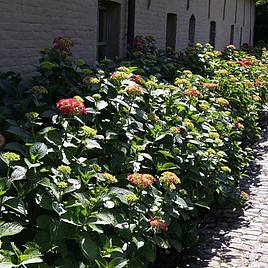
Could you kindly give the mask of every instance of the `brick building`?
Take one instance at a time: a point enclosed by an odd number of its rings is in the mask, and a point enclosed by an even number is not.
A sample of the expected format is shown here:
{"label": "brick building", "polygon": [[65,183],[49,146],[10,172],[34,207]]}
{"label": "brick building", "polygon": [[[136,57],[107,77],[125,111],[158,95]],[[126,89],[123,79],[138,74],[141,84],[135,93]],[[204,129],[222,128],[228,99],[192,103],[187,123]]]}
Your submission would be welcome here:
{"label": "brick building", "polygon": [[38,62],[39,52],[42,48],[49,46],[54,38],[58,36],[68,36],[75,42],[74,55],[83,58],[93,64],[97,58],[107,57],[125,56],[127,44],[135,35],[151,35],[155,37],[157,44],[161,49],[170,46],[178,50],[185,48],[188,44],[199,42],[203,43],[210,42],[215,45],[216,49],[222,49],[226,44],[233,43],[238,47],[244,43],[252,44],[255,12],[255,0],[112,0],[17,0],[0,0],[0,71],[10,70],[28,73],[34,70],[34,65]]}

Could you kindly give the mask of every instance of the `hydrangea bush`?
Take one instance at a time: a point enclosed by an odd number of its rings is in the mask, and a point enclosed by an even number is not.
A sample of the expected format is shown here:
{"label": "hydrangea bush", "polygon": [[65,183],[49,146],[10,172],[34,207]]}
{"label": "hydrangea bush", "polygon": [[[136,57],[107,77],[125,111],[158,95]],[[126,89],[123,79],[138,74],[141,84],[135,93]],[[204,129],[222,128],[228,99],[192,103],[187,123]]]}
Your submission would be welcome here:
{"label": "hydrangea bush", "polygon": [[129,60],[114,68],[112,63],[106,61],[97,68],[91,68],[82,60],[72,60],[71,55],[72,42],[65,38],[56,38],[52,48],[44,49],[39,68],[40,75],[33,78],[27,86],[21,85],[19,76],[11,73],[1,75],[0,87],[3,97],[0,101],[1,117],[0,152],[0,203],[1,211],[0,234],[1,243],[0,262],[7,267],[99,267],[147,267],[155,261],[157,249],[172,248],[180,252],[198,240],[198,226],[204,212],[215,206],[236,207],[248,199],[248,194],[240,191],[239,183],[252,159],[250,144],[260,136],[259,120],[261,112],[267,104],[267,89],[268,75],[266,51],[260,60],[229,45],[224,52],[214,51],[212,47],[198,44],[180,56],[170,53],[166,54],[155,49],[151,39],[138,39],[129,57],[140,55],[138,60]]}

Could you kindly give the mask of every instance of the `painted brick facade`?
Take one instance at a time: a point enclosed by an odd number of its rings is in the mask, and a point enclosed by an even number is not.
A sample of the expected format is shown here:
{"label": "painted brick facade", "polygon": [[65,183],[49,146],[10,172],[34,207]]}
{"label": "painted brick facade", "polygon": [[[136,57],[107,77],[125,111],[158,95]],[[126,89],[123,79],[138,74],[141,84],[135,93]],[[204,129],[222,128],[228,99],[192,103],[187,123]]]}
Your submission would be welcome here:
{"label": "painted brick facade", "polygon": [[[0,71],[6,71],[10,70],[27,73],[33,72],[38,61],[39,51],[43,48],[49,46],[56,36],[68,36],[75,42],[74,53],[75,57],[83,58],[92,64],[96,59],[96,47],[98,27],[98,0],[4,0],[0,0]],[[236,24],[235,19],[236,0],[226,0],[225,15],[223,19],[224,0],[211,0],[210,19],[208,15],[209,0],[190,0],[190,5],[187,11],[187,0],[152,0],[149,7],[149,0],[136,0],[135,17],[135,35],[150,35],[154,36],[160,48],[164,48],[166,41],[166,21],[167,13],[177,14],[177,24],[176,49],[180,50],[188,46],[188,39],[189,19],[193,13],[196,18],[196,37],[194,41],[204,43],[209,41],[209,26],[211,20],[216,21],[216,48],[221,49],[230,42],[230,30],[231,24],[235,24],[234,39],[235,46],[239,46],[240,42],[241,26],[242,28],[242,38],[241,43],[252,43],[255,11],[255,0],[237,0],[238,5]],[[127,0],[114,0],[121,4],[121,24],[119,49],[121,57],[125,54],[127,41],[127,15],[128,9]]]}
{"label": "painted brick facade", "polygon": [[[187,0],[175,1],[177,0],[152,0],[149,9],[147,1],[143,0],[136,0],[136,14],[135,35],[153,35],[156,39],[158,45],[163,48],[165,47],[166,15],[168,13],[172,13],[177,14],[178,21],[177,26],[177,49],[184,49],[188,44],[188,38],[189,20],[192,15],[194,15],[196,19],[196,42],[205,43],[209,41],[210,21],[216,21],[216,49],[222,49],[230,43],[230,37],[231,25],[234,24],[234,43],[238,48],[240,44],[240,32],[242,26],[242,38],[241,43],[247,43],[252,44],[255,15],[255,0],[237,0],[237,15],[235,15],[236,5],[236,0],[226,0],[224,9],[224,0],[190,0],[189,8],[187,11]],[[210,12],[209,9],[209,1],[210,3]],[[245,10],[245,17],[244,14],[244,8]]]}

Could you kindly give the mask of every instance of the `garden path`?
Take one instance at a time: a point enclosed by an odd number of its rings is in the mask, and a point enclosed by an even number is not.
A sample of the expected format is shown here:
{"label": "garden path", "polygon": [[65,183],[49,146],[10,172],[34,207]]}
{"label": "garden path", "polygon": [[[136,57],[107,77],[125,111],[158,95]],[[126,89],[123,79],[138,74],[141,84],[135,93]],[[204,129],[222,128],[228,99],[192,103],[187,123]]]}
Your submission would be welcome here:
{"label": "garden path", "polygon": [[191,253],[187,258],[186,263],[184,267],[197,268],[211,267],[216,268],[268,268],[268,128],[264,133],[263,139],[256,148],[257,152],[256,160],[256,164],[253,169],[253,178],[247,181],[242,182],[242,189],[250,194],[250,198],[242,212],[239,212],[228,209],[216,211],[216,215],[208,217],[206,225],[203,229],[201,235],[201,242]]}

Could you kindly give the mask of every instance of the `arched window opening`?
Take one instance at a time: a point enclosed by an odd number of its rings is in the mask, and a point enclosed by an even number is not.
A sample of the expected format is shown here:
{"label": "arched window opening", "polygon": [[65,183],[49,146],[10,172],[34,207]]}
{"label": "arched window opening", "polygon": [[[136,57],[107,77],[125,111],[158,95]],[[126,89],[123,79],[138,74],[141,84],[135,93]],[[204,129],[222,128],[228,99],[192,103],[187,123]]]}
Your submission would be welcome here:
{"label": "arched window opening", "polygon": [[187,10],[189,10],[190,6],[190,0],[187,0]]}
{"label": "arched window opening", "polygon": [[166,47],[168,48],[172,48],[174,51],[176,47],[176,42],[177,24],[177,16],[176,14],[168,13],[167,16],[166,34]]}
{"label": "arched window opening", "polygon": [[189,46],[193,46],[195,43],[195,34],[196,20],[194,15],[192,15],[189,21],[189,32],[188,36],[189,42]]}
{"label": "arched window opening", "polygon": [[120,25],[121,5],[115,2],[99,0],[98,5],[98,36],[97,49],[97,53],[98,61],[106,57],[112,59],[119,55],[119,43],[120,29]]}
{"label": "arched window opening", "polygon": [[211,21],[210,24],[210,44],[214,47],[215,47],[216,35],[216,23],[215,21]]}
{"label": "arched window opening", "polygon": [[234,42],[234,25],[231,25],[230,38],[230,44],[232,44],[233,46]]}

